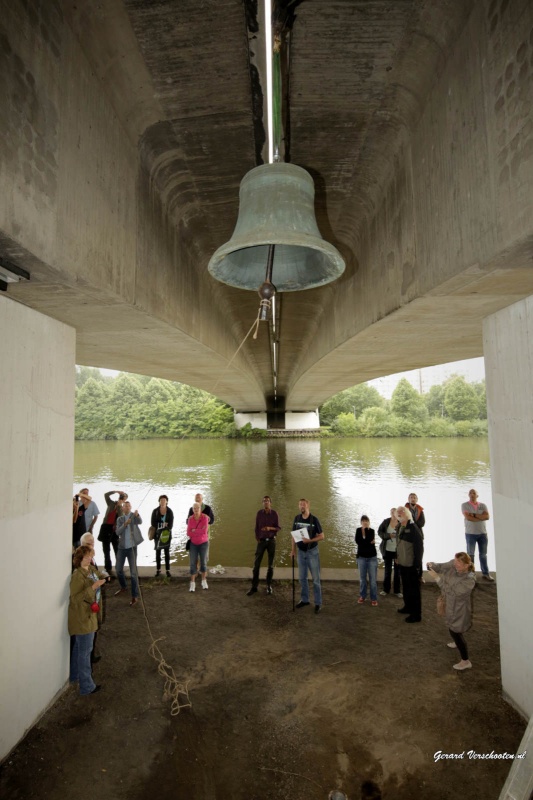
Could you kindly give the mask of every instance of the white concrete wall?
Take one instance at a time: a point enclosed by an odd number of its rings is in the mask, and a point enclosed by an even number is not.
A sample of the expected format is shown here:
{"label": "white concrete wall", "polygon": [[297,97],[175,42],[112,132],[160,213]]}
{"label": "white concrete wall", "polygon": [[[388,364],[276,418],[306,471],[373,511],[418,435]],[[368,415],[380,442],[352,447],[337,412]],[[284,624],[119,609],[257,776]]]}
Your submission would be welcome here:
{"label": "white concrete wall", "polygon": [[236,425],[239,429],[250,423],[253,428],[263,429],[267,430],[267,417],[266,412],[239,412],[234,414],[234,420]]}
{"label": "white concrete wall", "polygon": [[320,428],[320,422],[318,412],[318,410],[314,411],[306,412],[285,412],[285,430],[301,430],[316,429]]}
{"label": "white concrete wall", "polygon": [[70,572],[74,415],[75,334],[73,329],[22,305],[0,294],[0,522],[0,562],[2,566],[0,601],[2,612],[0,674],[0,758],[4,757],[35,721],[68,679],[69,643],[67,628],[68,583]]}
{"label": "white concrete wall", "polygon": [[496,558],[497,562],[498,600],[503,689],[509,700],[528,718],[533,715],[533,582],[532,578],[533,548],[533,295],[488,317],[484,323],[484,352],[485,356]]}

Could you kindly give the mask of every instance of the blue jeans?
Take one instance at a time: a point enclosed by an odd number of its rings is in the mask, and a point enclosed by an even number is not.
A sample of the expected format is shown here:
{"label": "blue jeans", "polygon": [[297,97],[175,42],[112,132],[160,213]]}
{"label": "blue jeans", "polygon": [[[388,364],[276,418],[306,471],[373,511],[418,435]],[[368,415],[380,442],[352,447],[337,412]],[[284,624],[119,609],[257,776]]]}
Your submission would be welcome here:
{"label": "blue jeans", "polygon": [[70,675],[69,680],[72,682],[79,682],[80,694],[85,695],[89,694],[95,689],[95,684],[92,678],[91,665],[90,659],[95,633],[94,632],[87,634],[74,636],[74,644],[71,655],[70,670]]}
{"label": "blue jeans", "polygon": [[488,536],[484,533],[474,534],[465,533],[466,539],[467,553],[474,564],[475,549],[476,541],[478,545],[480,566],[483,574],[488,575],[489,571],[487,557]]}
{"label": "blue jeans", "polygon": [[315,605],[321,606],[322,602],[322,598],[320,580],[320,569],[319,552],[318,547],[305,551],[298,549],[298,557],[299,579],[301,589],[301,601],[305,603],[309,603],[308,569],[310,571],[313,582],[314,599]]}
{"label": "blue jeans", "polygon": [[370,596],[372,601],[377,601],[377,556],[368,558],[362,557],[357,558],[360,577],[360,596],[364,599],[366,599],[367,593],[367,575],[370,585]]}
{"label": "blue jeans", "polygon": [[207,558],[209,542],[205,542],[199,545],[196,545],[191,541],[189,553],[190,559],[190,575],[194,576],[198,573],[197,566],[198,557],[200,559],[200,573],[207,573]]}
{"label": "blue jeans", "polygon": [[137,598],[139,594],[136,565],[137,547],[122,549],[118,548],[116,559],[116,572],[119,583],[122,589],[126,589],[127,587],[124,571],[124,565],[126,558],[130,567],[131,590],[132,598]]}

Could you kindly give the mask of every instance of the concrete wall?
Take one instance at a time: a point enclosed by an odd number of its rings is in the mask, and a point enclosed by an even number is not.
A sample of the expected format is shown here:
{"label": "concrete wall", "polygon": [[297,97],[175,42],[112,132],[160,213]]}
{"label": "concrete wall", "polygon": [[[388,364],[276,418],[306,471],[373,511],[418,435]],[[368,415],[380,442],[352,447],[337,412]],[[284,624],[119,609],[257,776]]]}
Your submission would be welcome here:
{"label": "concrete wall", "polygon": [[234,413],[234,422],[239,429],[250,423],[254,428],[267,430],[267,417],[266,412],[243,412],[243,413]]}
{"label": "concrete wall", "polygon": [[0,295],[0,399],[0,561],[3,565],[0,595],[2,618],[0,673],[0,699],[2,724],[0,734],[0,758],[4,757],[52,700],[68,679],[69,643],[66,624],[70,567],[71,517],[71,492],[73,468],[75,337],[74,330]]}
{"label": "concrete wall", "polygon": [[285,430],[293,430],[316,429],[320,428],[320,424],[318,410],[314,411],[306,412],[285,412]]}
{"label": "concrete wall", "polygon": [[503,689],[509,700],[527,717],[533,716],[533,628],[531,616],[533,605],[533,582],[530,576],[533,557],[533,295],[487,318],[484,324],[484,340],[493,498],[493,509],[497,565],[498,597]]}

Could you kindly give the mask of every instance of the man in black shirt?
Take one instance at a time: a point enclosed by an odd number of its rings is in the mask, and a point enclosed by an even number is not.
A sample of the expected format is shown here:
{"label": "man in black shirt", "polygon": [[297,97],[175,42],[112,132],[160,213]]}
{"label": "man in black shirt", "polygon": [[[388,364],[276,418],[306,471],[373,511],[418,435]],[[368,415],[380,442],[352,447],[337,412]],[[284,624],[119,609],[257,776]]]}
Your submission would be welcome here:
{"label": "man in black shirt", "polygon": [[260,565],[265,551],[268,553],[267,588],[267,594],[272,594],[273,565],[276,546],[276,537],[277,533],[280,529],[278,515],[276,511],[271,508],[271,499],[268,495],[263,498],[263,508],[256,513],[255,536],[257,543],[253,572],[252,585],[251,589],[247,592],[247,596],[251,596],[258,591]]}
{"label": "man in black shirt", "polygon": [[318,542],[325,538],[318,518],[310,514],[310,502],[306,499],[300,499],[299,504],[300,514],[295,517],[293,525],[293,531],[302,530],[302,539],[296,543],[292,538],[291,557],[294,557],[297,548],[299,575],[299,580],[301,588],[301,601],[296,604],[296,608],[301,608],[310,604],[309,598],[308,571],[310,571],[312,576],[315,605],[315,613],[320,613],[322,602],[320,579],[320,567],[318,547]]}
{"label": "man in black shirt", "polygon": [[[203,496],[200,492],[195,495],[195,503],[201,503],[201,511],[208,516],[209,520],[209,525],[213,524],[215,520],[214,514],[211,507],[203,502]],[[192,505],[189,510],[186,523],[190,517],[193,516],[193,510]]]}

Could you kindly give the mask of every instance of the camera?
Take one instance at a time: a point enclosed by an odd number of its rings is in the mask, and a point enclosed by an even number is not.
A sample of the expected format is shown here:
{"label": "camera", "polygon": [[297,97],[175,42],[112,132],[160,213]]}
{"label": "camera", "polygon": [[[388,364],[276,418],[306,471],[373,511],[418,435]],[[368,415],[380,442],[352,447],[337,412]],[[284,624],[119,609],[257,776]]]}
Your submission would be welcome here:
{"label": "camera", "polygon": [[80,498],[79,494],[76,494],[75,496],[75,500],[78,501],[79,501],[79,496]]}

